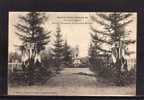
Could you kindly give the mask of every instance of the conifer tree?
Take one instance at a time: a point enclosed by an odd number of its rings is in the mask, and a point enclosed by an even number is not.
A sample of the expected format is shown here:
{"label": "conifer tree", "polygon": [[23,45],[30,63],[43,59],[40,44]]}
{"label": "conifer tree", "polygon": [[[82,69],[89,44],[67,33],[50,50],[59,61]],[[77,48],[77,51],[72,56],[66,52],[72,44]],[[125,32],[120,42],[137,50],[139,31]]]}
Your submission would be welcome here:
{"label": "conifer tree", "polygon": [[63,59],[66,65],[72,64],[72,52],[70,48],[70,46],[68,46],[66,39],[64,45],[63,49],[64,51],[63,50],[64,59]]}
{"label": "conifer tree", "polygon": [[100,52],[99,47],[101,44],[97,39],[98,38],[97,34],[92,34],[91,32],[91,38],[92,40],[90,44],[89,51],[89,61],[92,66],[90,66],[90,67],[92,71],[96,71],[96,73],[98,76],[101,71],[101,66],[105,65],[100,63],[102,63],[102,62],[99,58],[101,50]]}
{"label": "conifer tree", "polygon": [[[102,26],[103,26],[104,29],[102,30],[97,29],[92,26],[91,27],[91,31],[92,29],[93,33],[98,35],[96,39],[99,42],[103,44],[105,44],[109,46],[109,47],[112,47],[113,43],[119,42],[120,44],[120,42],[124,45],[128,45],[132,43],[135,43],[135,40],[128,40],[127,37],[128,37],[130,33],[125,31],[125,27],[130,23],[134,20],[130,19],[130,17],[133,15],[131,14],[115,12],[114,13],[106,14],[96,14],[96,16],[91,16],[91,19],[95,22]],[[97,48],[102,52],[109,53],[111,53],[111,48],[108,50],[104,47],[102,47],[102,45]],[[93,37],[92,34],[91,36]]]}
{"label": "conifer tree", "polygon": [[[111,50],[112,46],[116,46],[113,48],[119,48],[117,49],[123,48],[125,50],[125,54],[131,54],[132,52],[127,51],[126,48],[129,44],[135,43],[135,40],[128,39],[130,32],[127,32],[125,29],[126,26],[133,21],[131,18],[132,14],[116,12],[112,12],[114,13],[105,14],[101,13],[95,15],[97,16],[91,16],[91,19],[95,22],[103,27],[103,29],[102,30],[98,29],[93,26],[91,26],[92,33],[91,38],[92,36],[92,43],[95,44],[94,46],[93,44],[93,49],[95,46],[95,50],[92,51],[100,51],[99,53],[107,54],[111,55],[113,51]],[[116,72],[115,76],[117,76],[117,81],[121,80],[120,79],[121,69],[121,64],[120,64],[122,52],[121,54],[118,53],[117,61],[114,67],[115,67],[116,71],[114,72]],[[91,58],[97,57],[94,55],[90,55],[90,59]],[[119,81],[117,85],[119,85],[121,84]],[[99,45],[96,44],[101,44]],[[105,47],[106,46],[108,47]]]}
{"label": "conifer tree", "polygon": [[16,25],[15,26],[18,31],[18,32],[15,33],[19,36],[20,40],[22,40],[23,44],[22,42],[23,45],[21,46],[25,46],[26,43],[31,44],[31,43],[35,43],[37,45],[36,48],[38,51],[39,52],[44,49],[46,44],[49,43],[50,33],[51,32],[45,32],[44,28],[42,26],[47,19],[47,17],[43,14],[45,13],[35,12],[30,12],[28,13],[24,16],[19,16],[20,22]]}
{"label": "conifer tree", "polygon": [[62,34],[60,34],[61,30],[60,31],[60,27],[58,24],[56,31],[54,45],[54,47],[52,51],[53,51],[53,58],[55,62],[56,71],[58,72],[61,68],[60,67],[63,62],[63,57],[64,59],[63,52],[63,43]]}
{"label": "conifer tree", "polygon": [[[42,75],[47,73],[45,69],[43,69],[42,64],[38,63],[40,64],[35,63],[37,64],[34,63],[34,58],[36,55],[36,51],[38,55],[40,52],[41,51],[45,49],[45,45],[49,44],[50,32],[45,32],[44,28],[42,26],[46,20],[48,18],[43,14],[45,13],[35,12],[29,12],[25,15],[21,16],[19,16],[20,22],[15,25],[15,27],[17,30],[16,34],[17,34],[19,38],[22,42],[22,44],[19,48],[21,49],[23,53],[25,53],[24,50],[28,50],[28,49],[27,45],[32,46],[33,43],[34,45],[34,47],[32,52],[29,51],[29,56],[31,52],[31,54],[34,55],[31,59],[29,58],[28,60],[29,64],[26,68],[25,65],[21,65],[23,66],[23,69],[26,75],[26,81],[29,85],[33,85],[36,80],[40,81],[41,79],[41,82],[43,78],[46,78]],[[35,79],[38,78],[40,79]]]}

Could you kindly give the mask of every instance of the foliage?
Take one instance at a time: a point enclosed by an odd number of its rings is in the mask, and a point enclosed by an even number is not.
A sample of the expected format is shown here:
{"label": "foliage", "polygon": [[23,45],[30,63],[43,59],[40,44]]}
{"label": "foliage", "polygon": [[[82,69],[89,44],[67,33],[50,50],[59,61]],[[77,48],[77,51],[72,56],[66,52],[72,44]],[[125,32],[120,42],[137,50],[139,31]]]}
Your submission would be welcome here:
{"label": "foliage", "polygon": [[[89,60],[91,65],[90,69],[96,73],[98,75],[96,76],[102,77],[106,79],[108,79],[112,81],[117,85],[121,85],[125,84],[124,79],[125,81],[125,78],[129,72],[125,73],[121,72],[121,66],[119,62],[120,60],[118,57],[117,60],[116,64],[112,63],[111,62],[109,59],[109,55],[113,54],[112,53],[112,49],[111,49],[114,43],[118,43],[122,45],[125,50],[126,50],[126,46],[132,43],[135,43],[135,40],[128,40],[127,37],[129,36],[129,32],[127,32],[125,31],[125,27],[130,23],[132,22],[132,19],[129,18],[133,15],[131,14],[115,12],[113,13],[106,14],[100,13],[102,14],[96,14],[96,16],[91,16],[91,19],[95,22],[103,27],[103,30],[97,29],[96,28],[96,27],[91,26],[92,34],[91,32],[91,37],[92,39],[90,44],[89,53]],[[126,51],[126,54],[131,54],[131,52]],[[102,55],[100,54],[107,55],[106,57],[99,56]],[[107,47],[107,48],[105,47],[106,45]],[[120,57],[120,56],[121,55],[117,56]],[[105,59],[105,60],[103,59],[104,57]]]}
{"label": "foliage", "polygon": [[[130,33],[125,31],[125,29],[126,25],[127,25],[133,21],[132,19],[128,19],[128,18],[133,15],[131,14],[123,13],[113,12],[115,13],[111,13],[107,15],[108,14],[99,14],[95,15],[98,17],[92,16],[91,15],[91,19],[96,22],[100,25],[104,27],[104,29],[103,30],[99,30],[95,28],[92,26],[91,25],[91,29],[94,34],[95,35],[91,34],[91,35],[93,39],[92,41],[95,43],[97,41],[102,44],[105,44],[110,46],[111,47],[113,43],[117,42],[118,41],[122,41],[122,43],[127,45],[133,43],[135,43],[135,40],[129,40],[125,39],[129,36]],[[97,49],[101,51],[102,52],[110,53],[111,51],[112,50],[107,50],[103,47],[102,46],[101,44]],[[99,20],[97,19],[100,18]],[[97,33],[97,37],[96,35]]]}
{"label": "foliage", "polygon": [[72,64],[72,52],[70,47],[67,43],[67,41],[65,41],[63,49],[63,56],[64,56],[63,60],[65,64],[65,65],[70,66],[68,65]]}
{"label": "foliage", "polygon": [[[51,32],[45,32],[44,28],[43,27],[44,23],[47,19],[47,18],[44,13],[36,12],[28,12],[27,14],[23,16],[19,16],[20,22],[15,25],[15,27],[17,30],[16,34],[17,34],[19,38],[22,42],[22,45],[18,48],[22,51],[22,55],[28,48],[27,45],[35,44],[35,47],[33,49],[38,53],[45,49],[45,45],[49,43],[50,33]],[[34,62],[34,58],[36,55],[34,57],[30,58],[25,62],[26,64],[23,63],[22,66],[23,70],[21,71],[17,71],[13,72],[14,76],[12,76],[14,80],[18,78],[19,80],[19,75],[23,76],[24,80],[23,78],[24,83],[27,83],[28,85],[32,85],[36,83],[42,83],[46,82],[47,78],[48,77],[49,77],[51,73],[47,71],[47,66],[44,66],[44,62]],[[34,51],[31,52],[34,54]]]}
{"label": "foliage", "polygon": [[[35,43],[37,44],[37,48],[35,48],[39,51],[43,50],[45,47],[45,46],[49,41],[50,35],[49,37],[50,32],[45,32],[43,27],[42,26],[46,20],[47,19],[45,15],[43,14],[45,13],[34,12],[30,12],[28,13],[24,16],[19,16],[20,22],[16,25],[15,26],[18,31],[18,32],[15,33],[18,35],[20,40],[22,40],[23,43],[21,44],[23,44],[22,47],[25,46],[26,43]],[[20,49],[22,49],[21,47]]]}
{"label": "foliage", "polygon": [[56,41],[55,39],[53,47],[54,45],[54,48],[52,50],[53,55],[52,53],[53,57],[52,57],[54,61],[54,67],[56,68],[56,72],[59,72],[61,70],[61,66],[60,68],[61,64],[63,64],[63,58],[64,60],[63,51],[63,41],[61,33],[60,35],[61,29],[60,31],[60,26],[58,25],[55,36]]}
{"label": "foliage", "polygon": [[[102,60],[100,59],[98,60],[97,58],[97,65],[94,65],[92,64],[89,66],[91,71],[95,73],[96,76],[99,81],[100,82],[113,85],[123,86],[133,84],[135,84],[136,80],[136,67],[131,69],[130,70],[119,73],[117,72],[115,67],[112,66],[114,65],[110,65],[104,64],[106,63]],[[119,77],[119,79],[117,75],[121,75]]]}
{"label": "foliage", "polygon": [[30,63],[27,67],[24,65],[22,65],[23,70],[14,69],[14,71],[12,72],[10,71],[8,75],[10,84],[15,85],[28,85],[41,84],[45,84],[49,78],[51,78],[54,74],[55,73],[53,68],[52,70],[52,65],[51,63],[53,62],[48,61],[51,59],[46,59],[44,60],[43,58],[42,63],[36,62],[38,63],[33,63],[33,61],[31,61],[31,65]]}
{"label": "foliage", "polygon": [[79,67],[82,68],[88,68],[90,65],[88,57],[82,57],[80,60],[81,63],[80,63]]}

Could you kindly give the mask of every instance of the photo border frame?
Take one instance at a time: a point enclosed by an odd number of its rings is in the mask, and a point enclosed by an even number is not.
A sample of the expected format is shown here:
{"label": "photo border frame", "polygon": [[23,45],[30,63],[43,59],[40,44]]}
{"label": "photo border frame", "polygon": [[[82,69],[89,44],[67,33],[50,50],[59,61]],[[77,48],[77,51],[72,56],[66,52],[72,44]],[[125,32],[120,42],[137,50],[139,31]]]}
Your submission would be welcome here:
{"label": "photo border frame", "polygon": [[[144,8],[141,2],[136,2],[130,3],[130,0],[126,0],[123,2],[119,1],[115,2],[114,0],[108,1],[103,0],[97,1],[88,1],[84,0],[75,1],[77,0],[72,1],[68,1],[64,0],[60,1],[61,0],[54,0],[52,1],[44,0],[2,0],[0,2],[0,44],[1,48],[0,53],[0,93],[1,96],[8,96],[7,93],[7,76],[8,56],[8,12],[11,11],[44,11],[63,12],[137,12],[137,58],[137,71],[136,92],[136,96],[138,97],[142,97],[140,96],[144,95],[144,72],[143,74],[144,69],[143,64],[144,66],[144,44],[143,46],[144,38],[144,33],[143,35],[144,29]],[[97,96],[95,97],[99,97],[101,96]]]}

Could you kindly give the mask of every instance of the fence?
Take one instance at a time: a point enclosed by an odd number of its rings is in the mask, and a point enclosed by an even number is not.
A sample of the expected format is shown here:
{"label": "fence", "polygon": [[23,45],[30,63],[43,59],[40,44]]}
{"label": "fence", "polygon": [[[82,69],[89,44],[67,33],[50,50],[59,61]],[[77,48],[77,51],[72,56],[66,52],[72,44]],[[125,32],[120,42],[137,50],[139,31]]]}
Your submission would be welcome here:
{"label": "fence", "polygon": [[15,70],[13,69],[22,70],[22,63],[8,63],[8,70],[12,72]]}

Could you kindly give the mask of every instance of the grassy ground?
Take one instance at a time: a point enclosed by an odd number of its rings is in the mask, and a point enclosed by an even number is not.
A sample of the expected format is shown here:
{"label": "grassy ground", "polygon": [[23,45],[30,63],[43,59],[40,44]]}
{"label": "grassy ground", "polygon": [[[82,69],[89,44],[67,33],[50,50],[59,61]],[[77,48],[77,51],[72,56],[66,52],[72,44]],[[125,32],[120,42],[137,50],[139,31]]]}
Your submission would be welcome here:
{"label": "grassy ground", "polygon": [[110,96],[114,95],[121,96],[130,96],[135,95],[135,85],[133,85],[125,87],[110,86],[105,83],[99,83],[95,77],[94,77],[92,72],[87,68],[66,68],[59,74],[58,74],[50,79],[51,80],[48,80],[46,85],[40,86],[37,85],[33,86],[28,86],[22,87],[24,86],[10,87],[8,89],[8,94],[11,95],[50,95],[67,96]]}

